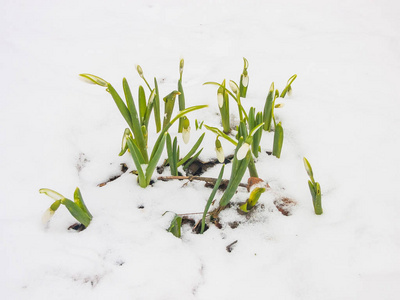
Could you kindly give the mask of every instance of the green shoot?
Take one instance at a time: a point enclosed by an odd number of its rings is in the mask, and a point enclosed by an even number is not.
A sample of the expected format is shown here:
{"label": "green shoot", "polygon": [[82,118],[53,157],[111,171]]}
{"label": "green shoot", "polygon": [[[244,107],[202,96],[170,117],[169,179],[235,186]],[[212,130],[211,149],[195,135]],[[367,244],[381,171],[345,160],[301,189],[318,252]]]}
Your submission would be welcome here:
{"label": "green shoot", "polygon": [[288,81],[286,86],[282,92],[280,96],[281,98],[285,98],[287,92],[290,96],[291,91],[292,93],[292,89],[291,85],[293,82],[297,77],[297,76],[295,73],[294,75],[290,77]]}
{"label": "green shoot", "polygon": [[251,151],[247,151],[246,155],[243,159],[239,160],[237,156],[239,151],[244,143],[243,137],[241,137],[237,145],[235,152],[234,158],[232,164],[232,169],[230,179],[227,187],[223,195],[220,200],[219,205],[224,208],[228,204],[235,193],[243,177],[251,158]]}
{"label": "green shoot", "polygon": [[48,210],[46,210],[42,218],[43,223],[47,223],[62,203],[65,206],[74,218],[79,222],[86,227],[88,227],[93,217],[87,208],[84,202],[81,194],[79,188],[76,188],[74,195],[74,201],[69,200],[62,195],[50,189],[44,188],[39,190],[40,193],[44,193],[55,201]]}
{"label": "green shoot", "polygon": [[218,189],[222,180],[223,172],[224,174],[224,169],[225,165],[222,165],[219,175],[213,189],[207,202],[204,210],[202,219],[201,228],[200,234],[203,234],[205,229],[205,222],[206,216],[213,200]]}
{"label": "green shoot", "polygon": [[303,161],[304,165],[307,173],[310,179],[308,182],[309,187],[312,197],[315,214],[320,215],[324,212],[323,211],[321,201],[321,188],[319,183],[314,180],[313,173],[311,166],[307,159],[304,156]]}
{"label": "green shoot", "polygon": [[240,208],[243,212],[248,213],[257,203],[262,193],[264,193],[266,189],[263,187],[257,187],[252,190],[252,191],[249,198],[244,204],[240,206]]}
{"label": "green shoot", "polygon": [[281,123],[278,123],[275,128],[274,137],[273,149],[273,153],[272,154],[278,158],[280,158],[282,147],[283,143],[284,135],[283,129]]}
{"label": "green shoot", "polygon": [[218,88],[217,93],[218,106],[220,111],[221,116],[221,120],[224,133],[228,134],[231,131],[230,124],[229,101],[229,95],[225,87],[225,79],[220,87]]}
{"label": "green shoot", "polygon": [[243,57],[244,62],[244,66],[243,71],[240,78],[240,96],[244,98],[246,98],[247,91],[249,80],[247,69],[249,65],[249,64],[246,58]]}
{"label": "green shoot", "polygon": [[167,231],[172,233],[175,237],[180,238],[181,238],[181,233],[182,217],[176,214],[175,215],[170,224],[170,226],[167,230]]}
{"label": "green shoot", "polygon": [[169,122],[171,118],[173,110],[175,103],[175,99],[177,95],[181,95],[179,91],[174,91],[169,94],[163,99],[165,103],[164,115],[163,128],[165,128]]}

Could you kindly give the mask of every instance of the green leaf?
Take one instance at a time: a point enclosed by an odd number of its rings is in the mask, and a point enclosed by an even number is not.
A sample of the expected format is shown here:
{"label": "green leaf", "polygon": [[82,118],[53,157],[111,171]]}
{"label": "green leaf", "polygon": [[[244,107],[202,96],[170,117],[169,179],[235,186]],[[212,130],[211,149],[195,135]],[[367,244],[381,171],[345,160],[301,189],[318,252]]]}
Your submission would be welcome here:
{"label": "green leaf", "polygon": [[172,176],[177,176],[178,174],[177,170],[176,155],[175,150],[176,152],[176,137],[174,140],[174,146],[173,148],[171,138],[169,134],[170,133],[166,133],[166,141],[167,147],[168,159]]}
{"label": "green leaf", "polygon": [[226,190],[221,198],[219,203],[222,208],[227,205],[235,193],[243,177],[251,158],[251,151],[248,152],[245,158],[240,161],[237,160],[236,155],[239,149],[243,143],[243,138],[240,139],[236,148],[235,155],[232,165],[232,170],[231,177]]}
{"label": "green leaf", "polygon": [[61,200],[61,203],[66,206],[66,207],[75,219],[86,227],[88,227],[91,221],[91,219],[77,204],[72,201],[68,199],[65,198]]}
{"label": "green leaf", "polygon": [[148,103],[147,105],[145,114],[143,124],[146,128],[148,127],[148,123],[151,115],[152,109],[153,111],[154,104],[155,90],[152,90],[150,95],[149,98]]}
{"label": "green leaf", "polygon": [[283,129],[281,123],[278,123],[276,126],[274,135],[273,154],[275,156],[278,158],[280,158],[282,147],[283,143],[284,135]]}
{"label": "green leaf", "polygon": [[65,198],[65,197],[57,192],[56,192],[53,190],[45,188],[43,188],[38,191],[41,193],[43,193],[55,200],[58,201],[56,200],[61,200]]}
{"label": "green leaf", "polygon": [[192,163],[198,158],[201,153],[203,149],[203,148],[201,149],[191,158],[190,159],[184,166],[184,168],[183,166],[184,170],[187,170]]}
{"label": "green leaf", "polygon": [[166,133],[164,133],[159,144],[158,143],[158,147],[153,149],[153,152],[155,149],[155,152],[151,159],[150,160],[146,170],[146,184],[149,185],[151,180],[151,177],[153,173],[157,166],[157,164],[160,158],[163,151],[166,137]]}
{"label": "green leaf", "polygon": [[[182,80],[181,78],[178,82],[178,90],[180,93],[178,96],[179,110],[181,111],[185,109],[185,97],[182,84]],[[178,129],[178,132],[181,133],[183,128],[182,122],[182,118],[180,118]]]}
{"label": "green leaf", "polygon": [[272,117],[273,112],[274,96],[274,82],[272,82],[272,83],[269,90],[264,107],[263,118],[264,123],[264,127],[263,127],[265,131],[270,131],[271,127]]}
{"label": "green leaf", "polygon": [[214,198],[222,180],[222,177],[224,172],[225,164],[223,164],[220,171],[219,175],[212,191],[209,197],[204,210],[202,219],[201,228],[200,234],[203,234],[205,227],[205,219],[212,202]]}
{"label": "green leaf", "polygon": [[77,187],[74,193],[74,201],[83,211],[83,212],[87,214],[90,219],[94,218],[93,217],[91,213],[89,211],[86,205],[85,204],[79,188]]}
{"label": "green leaf", "polygon": [[120,112],[128,124],[131,129],[134,130],[132,120],[130,113],[130,112],[124,102],[116,91],[111,84],[108,84],[108,90],[113,98]]}
{"label": "green leaf", "polygon": [[192,148],[191,149],[184,158],[183,158],[177,163],[177,167],[181,166],[183,164],[195,153],[202,142],[204,138],[205,134],[206,133],[203,133]]}
{"label": "green leaf", "polygon": [[154,107],[154,112],[156,128],[157,133],[161,130],[161,126],[160,109],[160,104],[159,91],[157,82],[156,78],[154,78],[155,90],[155,95],[153,107]]}
{"label": "green leaf", "polygon": [[171,222],[170,226],[167,231],[172,233],[175,236],[179,238],[181,237],[181,231],[182,217],[175,215],[175,216]]}
{"label": "green leaf", "polygon": [[214,133],[218,136],[220,136],[224,138],[230,142],[234,145],[237,146],[238,142],[233,139],[224,133],[220,130],[218,128],[209,126],[205,124],[204,123],[204,127],[208,130]]}
{"label": "green leaf", "polygon": [[308,175],[310,178],[313,184],[316,182],[314,180],[312,168],[308,160],[304,157],[303,156],[303,160],[304,166]]}
{"label": "green leaf", "polygon": [[146,99],[145,92],[143,86],[139,86],[138,92],[139,106],[139,110],[141,125],[145,124],[144,123],[144,121],[146,110],[147,105],[146,104]]}
{"label": "green leaf", "polygon": [[174,107],[175,101],[176,96],[180,94],[178,91],[174,91],[169,94],[163,99],[165,103],[164,114],[163,127],[164,129],[166,125],[167,126],[170,121]]}
{"label": "green leaf", "polygon": [[162,130],[154,146],[150,159],[154,156],[156,150],[161,142],[161,140],[163,137],[163,136],[173,124],[175,122],[181,117],[185,115],[190,112],[207,107],[209,105],[197,105],[199,106],[195,106],[187,108],[177,114],[174,119],[171,120]]}
{"label": "green leaf", "polygon": [[128,137],[127,142],[128,146],[132,157],[138,172],[139,185],[144,188],[147,187],[145,174],[144,173],[142,166],[142,162],[139,158],[141,154],[139,149],[132,139]]}
{"label": "green leaf", "polygon": [[314,206],[315,214],[320,215],[324,212],[323,211],[321,201],[321,190],[320,186],[318,182],[316,182],[315,185],[316,196],[315,197]]}
{"label": "green leaf", "polygon": [[123,82],[123,87],[125,96],[129,111],[131,117],[132,123],[130,127],[137,143],[137,145],[141,153],[141,155],[144,159],[143,163],[147,163],[148,161],[148,157],[146,144],[144,136],[141,128],[141,124],[131,92],[127,81],[124,77]]}
{"label": "green leaf", "polygon": [[287,92],[288,92],[290,88],[291,90],[291,85],[293,82],[297,77],[297,76],[295,73],[294,75],[290,77],[285,88],[282,92],[280,96],[282,98],[284,98],[285,97]]}

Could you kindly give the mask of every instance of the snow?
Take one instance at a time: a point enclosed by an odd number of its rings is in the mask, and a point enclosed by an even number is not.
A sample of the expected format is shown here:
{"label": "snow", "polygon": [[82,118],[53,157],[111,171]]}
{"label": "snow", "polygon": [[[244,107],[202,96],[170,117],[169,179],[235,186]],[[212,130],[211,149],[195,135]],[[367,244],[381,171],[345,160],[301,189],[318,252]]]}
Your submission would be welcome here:
{"label": "snow", "polygon": [[[99,1],[8,1],[3,1],[0,16],[0,57],[2,92],[0,104],[1,178],[0,207],[1,257],[0,294],[2,299],[200,299],[397,299],[400,291],[400,237],[398,183],[400,179],[397,136],[400,120],[398,114],[400,89],[397,82],[400,69],[399,3],[395,1],[236,1],[185,1],[181,0]],[[194,119],[203,120],[210,126],[219,126],[216,86],[202,86],[206,81],[239,80],[245,56],[249,62],[249,89],[243,106],[262,109],[271,81],[281,92],[290,76],[299,75],[293,84],[293,95],[282,100],[285,106],[275,111],[286,133],[281,158],[261,154],[257,163],[258,173],[272,188],[260,197],[261,208],[248,220],[233,209],[222,212],[223,230],[212,227],[202,235],[192,234],[186,225],[180,240],[166,231],[173,213],[201,213],[211,191],[198,182],[157,181],[153,187],[142,189],[136,183],[136,177],[128,173],[100,188],[96,185],[120,173],[120,163],[126,163],[131,171],[135,167],[128,155],[117,157],[125,124],[110,96],[100,87],[88,85],[77,79],[80,73],[96,74],[110,82],[122,92],[121,79],[126,76],[133,90],[143,83],[135,71],[135,64],[142,66],[146,79],[159,78],[162,96],[177,88],[180,57],[185,59],[183,83],[187,105],[209,104],[209,108],[189,114],[192,130],[188,146],[178,137],[183,154],[203,131],[195,131]],[[66,230],[75,221],[64,207],[60,207],[46,228],[41,223],[42,213],[52,204],[51,199],[37,192],[41,188],[50,188],[70,198],[78,185],[94,218],[90,226],[80,233]],[[314,215],[302,159],[307,157],[322,188],[323,216]],[[279,196],[289,197],[297,202],[290,216],[283,216],[272,202]],[[201,159],[215,158],[214,134],[206,132]],[[272,149],[273,135],[264,132],[261,144],[264,151]],[[243,202],[248,194],[241,188],[232,203]],[[226,156],[234,151],[232,146],[220,138]],[[206,171],[205,176],[218,177],[219,166]],[[233,230],[227,224],[235,219],[245,221]],[[231,167],[228,163],[223,178],[229,178]],[[229,254],[225,248],[237,240]],[[155,135],[150,134],[150,146],[155,142]],[[170,131],[173,137],[177,131],[175,125]]]}

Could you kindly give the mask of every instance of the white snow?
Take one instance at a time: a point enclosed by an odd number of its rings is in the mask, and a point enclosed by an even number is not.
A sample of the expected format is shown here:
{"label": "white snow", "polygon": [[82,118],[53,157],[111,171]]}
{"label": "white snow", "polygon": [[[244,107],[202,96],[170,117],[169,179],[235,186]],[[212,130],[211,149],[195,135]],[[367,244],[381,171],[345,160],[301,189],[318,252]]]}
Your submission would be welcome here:
{"label": "white snow", "polygon": [[[396,1],[262,1],[214,0],[62,1],[15,1],[5,0],[0,11],[0,62],[2,89],[0,104],[0,165],[2,185],[0,195],[0,295],[2,299],[338,299],[398,299],[400,278],[399,165],[400,90],[398,82],[400,70],[400,4]],[[261,142],[262,152],[257,163],[258,173],[272,188],[260,197],[261,208],[248,220],[233,209],[222,212],[223,230],[213,226],[202,235],[192,234],[188,225],[182,228],[182,238],[178,239],[166,231],[174,215],[168,211],[181,214],[201,213],[211,191],[200,182],[159,181],[144,190],[137,185],[135,175],[128,173],[100,188],[98,184],[119,173],[120,163],[126,163],[132,171],[135,167],[128,153],[118,158],[125,123],[109,94],[102,87],[88,85],[77,79],[80,73],[94,74],[112,83],[122,93],[122,78],[126,77],[133,91],[144,83],[134,68],[139,63],[148,81],[157,76],[162,97],[177,88],[180,58],[184,58],[183,84],[187,106],[209,104],[208,108],[188,114],[192,125],[191,139],[188,146],[178,137],[182,155],[204,131],[194,131],[194,119],[219,127],[217,87],[203,84],[208,81],[239,80],[243,67],[243,56],[249,60],[249,82],[247,98],[241,100],[247,110],[252,106],[261,111],[271,83],[281,92],[290,76],[297,74],[292,94],[281,101],[285,106],[276,110],[277,119],[282,122],[286,137],[280,159],[265,154],[272,149],[273,134],[264,132]],[[66,230],[75,220],[63,206],[58,209],[47,227],[42,227],[41,216],[53,201],[39,192],[39,188],[50,188],[71,199],[77,185],[94,219],[87,229],[80,232]],[[323,215],[315,216],[302,159],[304,155],[310,161],[317,181],[321,183]],[[283,216],[272,203],[280,195],[297,201],[291,216]],[[206,132],[201,159],[216,158],[214,133]],[[246,201],[247,192],[240,187],[232,202]],[[232,145],[220,138],[226,155],[233,153]],[[205,176],[218,177],[220,166],[207,170]],[[154,122],[151,118],[150,147],[155,142]],[[237,106],[231,105],[232,123],[237,123]],[[233,230],[227,224],[235,220],[244,222]],[[223,178],[229,178],[231,167],[228,163]],[[176,124],[170,131],[172,137],[178,133]],[[225,248],[237,240],[229,254]]]}

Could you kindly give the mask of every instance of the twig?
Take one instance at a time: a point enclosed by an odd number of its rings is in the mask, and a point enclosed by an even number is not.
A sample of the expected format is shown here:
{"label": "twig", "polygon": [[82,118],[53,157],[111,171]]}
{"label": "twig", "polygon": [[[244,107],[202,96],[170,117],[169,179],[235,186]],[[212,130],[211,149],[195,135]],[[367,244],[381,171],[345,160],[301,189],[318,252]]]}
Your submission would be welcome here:
{"label": "twig", "polygon": [[[217,178],[206,177],[196,176],[161,176],[156,179],[164,181],[177,180],[187,180],[191,181],[195,180],[199,181],[203,181],[209,184],[213,185],[216,183],[217,179]],[[230,180],[222,180],[221,186],[222,186],[226,187],[228,185],[229,181]],[[247,184],[241,183],[240,182],[239,186],[247,188],[248,186]]]}

